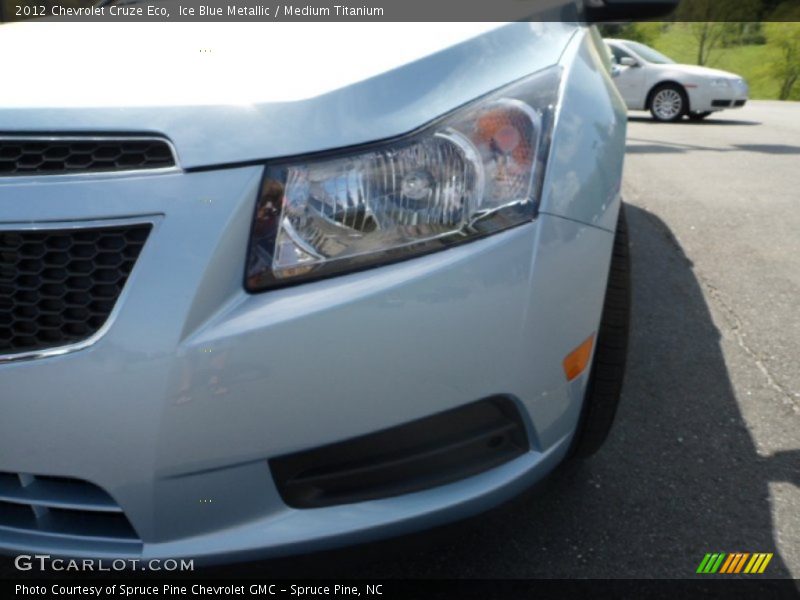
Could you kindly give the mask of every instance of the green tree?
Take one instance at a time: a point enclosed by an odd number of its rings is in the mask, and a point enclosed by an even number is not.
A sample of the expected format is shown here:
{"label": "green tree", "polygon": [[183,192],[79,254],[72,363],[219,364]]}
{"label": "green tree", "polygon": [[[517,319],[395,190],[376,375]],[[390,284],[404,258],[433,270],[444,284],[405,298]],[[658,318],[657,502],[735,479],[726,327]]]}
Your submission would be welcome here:
{"label": "green tree", "polygon": [[712,53],[719,45],[735,31],[735,26],[730,21],[747,21],[755,18],[761,8],[761,0],[683,0],[677,11],[677,19],[689,22],[688,26],[698,45],[696,62],[699,66],[707,64]]}
{"label": "green tree", "polygon": [[633,22],[625,24],[603,24],[599,26],[602,37],[625,39],[640,42],[647,45],[654,45],[662,32],[668,24],[657,22]]}
{"label": "green tree", "polygon": [[786,2],[778,7],[771,17],[773,21],[766,23],[764,27],[768,46],[774,47],[777,51],[774,58],[769,65],[770,72],[780,83],[779,99],[786,100],[792,97],[792,92],[795,85],[800,79],[800,21],[800,9],[793,3]]}
{"label": "green tree", "polygon": [[737,22],[729,23],[723,35],[722,44],[723,47],[733,47],[743,45],[764,45],[766,42],[762,29],[764,25],[760,22]]}

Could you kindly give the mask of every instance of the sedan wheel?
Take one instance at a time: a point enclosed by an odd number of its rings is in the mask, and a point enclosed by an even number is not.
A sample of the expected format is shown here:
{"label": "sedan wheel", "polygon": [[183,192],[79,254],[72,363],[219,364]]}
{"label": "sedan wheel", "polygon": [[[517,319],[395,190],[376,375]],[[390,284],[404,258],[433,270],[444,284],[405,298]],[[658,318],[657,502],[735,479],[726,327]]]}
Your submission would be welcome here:
{"label": "sedan wheel", "polygon": [[651,113],[656,120],[663,122],[673,122],[679,120],[686,113],[687,104],[683,90],[674,85],[668,84],[657,89],[653,95],[650,104]]}

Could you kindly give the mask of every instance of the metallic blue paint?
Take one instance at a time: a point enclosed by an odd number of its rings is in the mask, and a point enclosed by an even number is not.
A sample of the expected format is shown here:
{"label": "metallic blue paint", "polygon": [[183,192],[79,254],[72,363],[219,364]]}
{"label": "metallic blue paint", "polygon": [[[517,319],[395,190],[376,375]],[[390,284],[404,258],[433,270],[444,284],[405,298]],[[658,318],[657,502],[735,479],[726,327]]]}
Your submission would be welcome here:
{"label": "metallic blue paint", "polygon": [[[512,24],[369,80],[298,103],[261,106],[256,112],[224,107],[83,111],[0,109],[0,129],[61,129],[69,121],[78,130],[126,129],[137,123],[172,137],[183,168],[327,149],[401,134],[507,82],[560,61],[566,71],[541,210],[536,221],[462,246],[392,265],[251,296],[241,287],[248,235],[262,168],[257,166],[151,175],[0,179],[0,227],[24,228],[102,220],[151,220],[156,224],[106,333],[91,347],[61,356],[0,364],[0,470],[77,477],[101,485],[121,505],[143,543],[126,549],[0,529],[0,550],[91,556],[194,557],[204,561],[225,561],[306,551],[411,531],[476,513],[502,501],[544,476],[564,457],[577,424],[586,384],[586,373],[568,384],[561,366],[564,356],[598,328],[612,245],[624,148],[625,113],[592,37],[584,27],[553,24]],[[468,479],[404,496],[318,509],[294,510],[282,503],[266,465],[270,457],[386,428],[501,392],[514,398],[522,409],[533,447],[524,457]],[[286,135],[275,135],[278,122]]]}

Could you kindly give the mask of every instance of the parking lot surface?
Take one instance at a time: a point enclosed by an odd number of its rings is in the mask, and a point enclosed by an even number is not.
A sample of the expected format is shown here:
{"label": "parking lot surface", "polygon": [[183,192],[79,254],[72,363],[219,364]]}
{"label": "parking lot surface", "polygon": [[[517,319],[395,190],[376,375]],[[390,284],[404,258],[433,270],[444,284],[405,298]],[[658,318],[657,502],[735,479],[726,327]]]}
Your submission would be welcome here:
{"label": "parking lot surface", "polygon": [[[632,241],[634,304],[628,374],[617,422],[605,447],[589,461],[560,470],[544,485],[487,514],[468,521],[402,539],[310,556],[211,569],[204,574],[239,577],[379,577],[402,578],[657,577],[680,578],[691,576],[706,552],[775,552],[766,575],[800,578],[800,149],[800,103],[753,102],[742,110],[724,112],[701,123],[655,124],[643,112],[631,115],[624,188]],[[0,577],[17,575],[8,560],[1,559]]]}

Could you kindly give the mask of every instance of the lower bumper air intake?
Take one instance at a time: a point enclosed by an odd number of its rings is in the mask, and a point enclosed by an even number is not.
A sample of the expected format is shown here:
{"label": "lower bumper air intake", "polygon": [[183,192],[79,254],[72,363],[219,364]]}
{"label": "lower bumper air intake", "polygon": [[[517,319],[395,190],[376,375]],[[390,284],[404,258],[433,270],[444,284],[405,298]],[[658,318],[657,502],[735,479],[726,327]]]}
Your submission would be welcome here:
{"label": "lower bumper air intake", "polygon": [[508,398],[496,396],[378,432],[272,459],[270,466],[281,496],[287,505],[297,508],[316,508],[395,496],[438,486],[477,474],[509,461],[525,453],[529,447],[525,426],[515,403]]}

